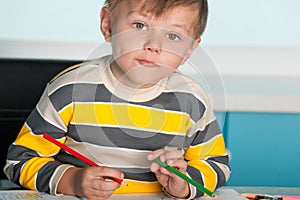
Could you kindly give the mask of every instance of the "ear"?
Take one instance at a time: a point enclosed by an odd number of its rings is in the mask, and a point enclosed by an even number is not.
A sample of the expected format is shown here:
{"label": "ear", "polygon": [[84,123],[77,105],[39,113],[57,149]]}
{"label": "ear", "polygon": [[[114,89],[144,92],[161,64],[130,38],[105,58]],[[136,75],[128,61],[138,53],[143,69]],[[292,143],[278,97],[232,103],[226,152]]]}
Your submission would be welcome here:
{"label": "ear", "polygon": [[189,49],[188,49],[186,54],[184,58],[182,60],[181,64],[182,66],[191,55],[193,53],[194,49],[198,47],[201,41],[201,40],[200,36],[199,38],[196,38],[194,42],[193,40],[193,43]]}
{"label": "ear", "polygon": [[109,7],[104,7],[101,9],[100,16],[100,28],[103,35],[105,39],[105,41],[110,42],[111,42],[112,31],[111,30],[111,14],[109,9],[107,8]]}

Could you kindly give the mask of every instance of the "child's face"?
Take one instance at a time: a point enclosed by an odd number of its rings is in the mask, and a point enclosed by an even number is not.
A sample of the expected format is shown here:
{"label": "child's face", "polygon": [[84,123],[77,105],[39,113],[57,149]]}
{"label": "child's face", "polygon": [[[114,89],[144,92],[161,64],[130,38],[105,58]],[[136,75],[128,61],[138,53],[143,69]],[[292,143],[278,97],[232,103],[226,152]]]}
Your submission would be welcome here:
{"label": "child's face", "polygon": [[115,77],[123,83],[131,87],[149,87],[171,74],[189,57],[193,50],[200,43],[200,38],[195,39],[194,27],[197,16],[193,14],[194,10],[189,7],[177,7],[168,11],[159,18],[155,17],[149,13],[141,12],[137,3],[134,5],[130,6],[123,2],[118,7],[118,13],[113,14],[113,16],[108,16],[109,12],[107,8],[102,9],[102,24],[101,26],[103,34],[106,40],[112,43],[113,55],[115,60],[111,65],[111,69]]}

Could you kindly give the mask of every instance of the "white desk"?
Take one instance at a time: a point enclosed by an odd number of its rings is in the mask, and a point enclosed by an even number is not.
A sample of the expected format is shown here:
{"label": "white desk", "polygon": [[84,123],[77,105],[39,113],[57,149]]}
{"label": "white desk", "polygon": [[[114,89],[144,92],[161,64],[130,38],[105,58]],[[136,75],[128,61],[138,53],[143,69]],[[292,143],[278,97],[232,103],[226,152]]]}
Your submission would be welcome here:
{"label": "white desk", "polygon": [[[8,199],[13,197],[13,195],[17,195],[22,198],[22,195],[29,197],[30,196],[37,197],[38,193],[31,191],[24,190],[22,191],[20,187],[11,182],[7,180],[0,180],[0,199],[5,200],[6,197]],[[109,199],[112,200],[121,200],[119,199],[126,200],[161,200],[161,199],[165,200],[169,200],[173,199],[167,196],[163,193],[158,193],[160,194],[134,194],[114,195]],[[245,198],[241,197],[237,192],[230,188],[221,189],[215,191],[216,197],[212,199],[219,200],[227,199],[234,200],[245,200]],[[78,200],[79,198],[67,196],[64,196],[64,198],[60,197],[55,197],[50,195],[44,194],[40,194],[44,198],[49,199],[53,199]],[[210,197],[208,198],[200,198],[203,199],[211,199]],[[1,197],[2,194],[2,199]],[[40,198],[35,198],[38,199]]]}
{"label": "white desk", "polygon": [[[217,197],[213,199],[218,200],[218,199],[227,200],[241,200],[246,199],[238,195],[238,193],[249,193],[264,194],[275,195],[279,194],[284,195],[300,195],[300,188],[282,187],[256,187],[236,186],[225,186],[216,191]],[[162,199],[166,200],[172,198],[169,198],[163,194],[146,194],[142,195],[122,195],[122,200],[127,200],[140,199],[147,200],[147,199],[151,200],[156,199]],[[18,191],[16,190],[21,188],[7,180],[0,180],[0,190],[10,190]],[[119,200],[121,196],[115,195],[109,199],[113,200]],[[77,198],[70,198],[73,199],[79,199]],[[210,199],[212,198],[208,198],[206,199]],[[68,199],[70,199],[69,196]]]}

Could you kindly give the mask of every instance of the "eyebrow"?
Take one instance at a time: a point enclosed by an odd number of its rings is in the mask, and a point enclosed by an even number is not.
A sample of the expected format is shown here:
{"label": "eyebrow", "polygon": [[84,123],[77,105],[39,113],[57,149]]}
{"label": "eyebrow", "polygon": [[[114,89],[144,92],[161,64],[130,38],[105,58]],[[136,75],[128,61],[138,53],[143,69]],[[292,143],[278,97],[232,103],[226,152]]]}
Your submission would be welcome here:
{"label": "eyebrow", "polygon": [[127,17],[134,14],[140,15],[144,17],[145,17],[149,16],[145,13],[139,12],[135,10],[130,11],[128,12]]}
{"label": "eyebrow", "polygon": [[182,29],[188,33],[189,34],[190,33],[189,28],[188,30],[185,24],[171,24],[170,26],[176,27]]}

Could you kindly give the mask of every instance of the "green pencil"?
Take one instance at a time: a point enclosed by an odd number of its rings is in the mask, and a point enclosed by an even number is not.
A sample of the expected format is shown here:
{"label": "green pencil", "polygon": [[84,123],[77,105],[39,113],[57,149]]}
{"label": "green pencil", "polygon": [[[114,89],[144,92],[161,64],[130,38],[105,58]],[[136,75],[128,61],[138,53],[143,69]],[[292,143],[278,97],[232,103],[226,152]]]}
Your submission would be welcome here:
{"label": "green pencil", "polygon": [[189,183],[193,185],[203,192],[212,197],[214,196],[213,192],[212,192],[197,182],[185,175],[179,171],[163,162],[158,158],[155,158],[154,161],[163,167],[180,177],[185,180]]}

